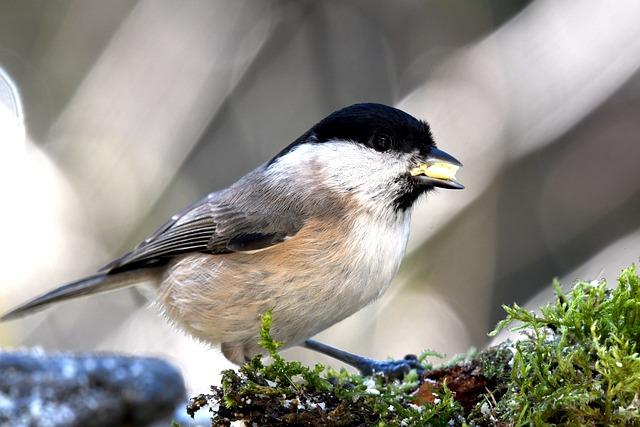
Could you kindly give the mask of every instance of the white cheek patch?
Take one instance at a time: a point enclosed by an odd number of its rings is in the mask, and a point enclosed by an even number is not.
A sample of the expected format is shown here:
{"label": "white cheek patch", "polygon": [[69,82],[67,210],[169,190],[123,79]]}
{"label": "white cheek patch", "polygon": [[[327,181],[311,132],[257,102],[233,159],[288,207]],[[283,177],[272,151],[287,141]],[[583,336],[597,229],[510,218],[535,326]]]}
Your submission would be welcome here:
{"label": "white cheek patch", "polygon": [[303,144],[286,154],[270,167],[273,173],[286,170],[289,174],[293,171],[300,172],[302,168],[312,179],[320,181],[324,185],[339,193],[354,195],[363,203],[367,203],[387,197],[391,197],[398,192],[398,178],[407,172],[408,160],[399,155],[387,152],[379,152],[353,142],[336,140],[322,143],[310,144]]}

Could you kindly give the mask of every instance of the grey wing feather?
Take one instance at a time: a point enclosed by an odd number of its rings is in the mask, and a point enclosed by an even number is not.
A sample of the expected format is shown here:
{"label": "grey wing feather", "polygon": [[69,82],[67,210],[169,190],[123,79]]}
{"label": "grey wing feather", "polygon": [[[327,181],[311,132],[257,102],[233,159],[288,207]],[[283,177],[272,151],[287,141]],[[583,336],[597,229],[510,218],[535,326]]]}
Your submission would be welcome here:
{"label": "grey wing feather", "polygon": [[284,221],[256,212],[248,214],[233,206],[217,200],[214,194],[200,200],[173,217],[133,250],[102,268],[100,272],[119,272],[142,266],[154,266],[178,255],[191,252],[222,253],[237,251],[247,251],[265,248],[283,241],[288,237],[295,235],[304,222],[303,218],[295,215],[296,219]]}

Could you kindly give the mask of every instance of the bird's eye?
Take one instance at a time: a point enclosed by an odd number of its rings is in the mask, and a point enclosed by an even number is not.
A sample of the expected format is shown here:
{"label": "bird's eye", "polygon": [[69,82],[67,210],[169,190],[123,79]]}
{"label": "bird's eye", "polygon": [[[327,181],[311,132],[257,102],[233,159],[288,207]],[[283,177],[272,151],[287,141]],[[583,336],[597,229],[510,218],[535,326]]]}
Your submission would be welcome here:
{"label": "bird's eye", "polygon": [[387,135],[378,135],[373,138],[372,144],[374,149],[378,151],[386,151],[391,148],[391,138]]}

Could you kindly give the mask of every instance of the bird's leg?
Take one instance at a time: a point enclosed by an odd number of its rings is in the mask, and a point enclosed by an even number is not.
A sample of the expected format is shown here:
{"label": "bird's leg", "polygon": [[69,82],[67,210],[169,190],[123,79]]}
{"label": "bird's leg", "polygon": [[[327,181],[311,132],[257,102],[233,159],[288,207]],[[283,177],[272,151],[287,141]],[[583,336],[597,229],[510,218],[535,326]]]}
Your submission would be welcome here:
{"label": "bird's leg", "polygon": [[424,370],[415,355],[407,355],[404,359],[396,360],[377,360],[357,355],[322,343],[313,339],[309,339],[304,342],[304,347],[324,354],[356,368],[361,374],[366,376],[378,372],[392,378],[399,378],[403,376],[412,369],[416,369],[419,373]]}

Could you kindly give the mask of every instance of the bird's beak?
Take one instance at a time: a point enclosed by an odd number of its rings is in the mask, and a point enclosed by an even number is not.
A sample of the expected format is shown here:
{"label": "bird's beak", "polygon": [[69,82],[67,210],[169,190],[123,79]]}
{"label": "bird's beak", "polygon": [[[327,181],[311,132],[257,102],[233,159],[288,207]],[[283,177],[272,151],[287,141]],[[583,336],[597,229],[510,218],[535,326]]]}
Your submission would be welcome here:
{"label": "bird's beak", "polygon": [[457,159],[445,152],[436,148],[432,148],[429,154],[424,161],[418,163],[415,167],[409,171],[414,180],[421,184],[425,184],[448,189],[462,189],[465,187],[455,179],[457,171],[462,165]]}

